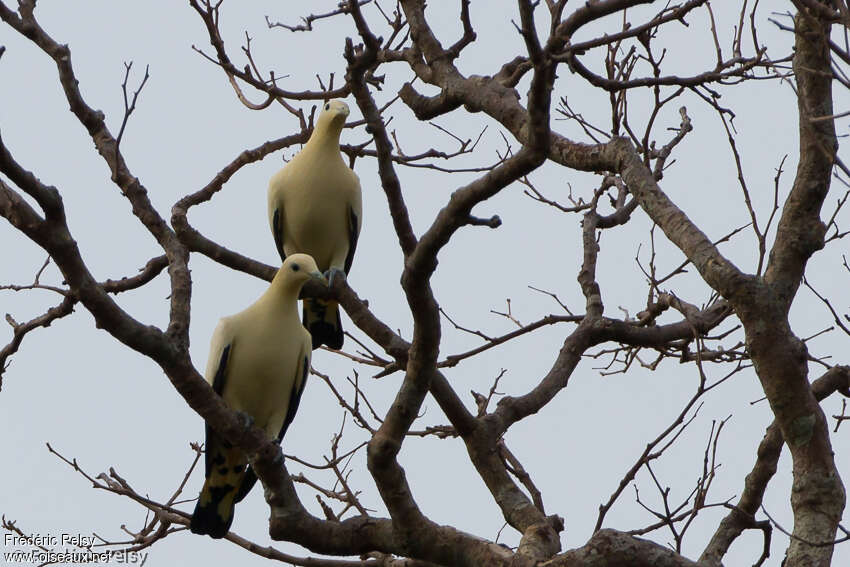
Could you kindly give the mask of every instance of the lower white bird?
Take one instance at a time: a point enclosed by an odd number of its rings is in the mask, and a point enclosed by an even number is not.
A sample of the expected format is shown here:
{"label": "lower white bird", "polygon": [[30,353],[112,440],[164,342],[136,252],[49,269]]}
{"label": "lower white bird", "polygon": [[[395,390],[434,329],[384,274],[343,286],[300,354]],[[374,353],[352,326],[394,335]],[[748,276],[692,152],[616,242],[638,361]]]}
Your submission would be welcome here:
{"label": "lower white bird", "polygon": [[[280,442],[293,419],[309,372],[312,344],[309,332],[302,326],[297,309],[297,299],[303,285],[312,277],[328,284],[311,255],[294,254],[287,257],[268,288],[258,300],[242,312],[221,319],[212,337],[205,378],[231,408],[246,415],[271,438]],[[225,441],[207,424],[206,429],[205,482],[189,525],[192,532],[220,538],[227,534],[233,519],[234,506],[246,496],[257,480],[243,452]]]}

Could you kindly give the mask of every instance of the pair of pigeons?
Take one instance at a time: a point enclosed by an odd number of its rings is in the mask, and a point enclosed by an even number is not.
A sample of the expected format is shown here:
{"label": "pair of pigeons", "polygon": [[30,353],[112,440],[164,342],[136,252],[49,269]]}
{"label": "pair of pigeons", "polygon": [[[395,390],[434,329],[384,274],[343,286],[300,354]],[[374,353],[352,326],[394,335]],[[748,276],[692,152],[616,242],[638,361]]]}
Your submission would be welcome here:
{"label": "pair of pigeons", "polygon": [[[304,299],[303,326],[298,316],[297,303],[301,288],[308,280],[317,279],[326,284],[340,271],[347,274],[351,266],[362,221],[362,198],[358,177],[345,163],[340,153],[339,138],[350,109],[343,101],[332,100],[324,104],[310,139],[299,153],[271,179],[268,192],[269,218],[276,246],[283,263],[265,293],[244,311],[221,319],[212,337],[205,378],[232,409],[248,415],[269,437],[280,442],[294,417],[309,371],[312,350],[324,344],[337,350],[343,346],[343,335],[337,302],[316,299]],[[246,496],[257,480],[243,452],[223,439],[207,423],[206,428],[205,482],[189,525],[192,532],[220,538],[227,534],[233,519],[234,506]]]}

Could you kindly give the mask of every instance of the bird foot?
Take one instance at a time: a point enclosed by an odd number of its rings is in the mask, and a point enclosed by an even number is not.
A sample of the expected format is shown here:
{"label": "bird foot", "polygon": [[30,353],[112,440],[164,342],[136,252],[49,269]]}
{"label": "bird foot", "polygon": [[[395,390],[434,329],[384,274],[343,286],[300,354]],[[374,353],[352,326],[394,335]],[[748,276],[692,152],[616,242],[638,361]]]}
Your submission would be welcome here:
{"label": "bird foot", "polygon": [[324,274],[328,281],[328,287],[333,288],[334,283],[335,279],[339,278],[343,281],[347,280],[346,279],[346,275],[344,271],[337,268],[330,268]]}
{"label": "bird foot", "polygon": [[245,412],[237,410],[236,412],[238,420],[242,426],[246,429],[250,429],[254,424],[254,418],[249,414]]}

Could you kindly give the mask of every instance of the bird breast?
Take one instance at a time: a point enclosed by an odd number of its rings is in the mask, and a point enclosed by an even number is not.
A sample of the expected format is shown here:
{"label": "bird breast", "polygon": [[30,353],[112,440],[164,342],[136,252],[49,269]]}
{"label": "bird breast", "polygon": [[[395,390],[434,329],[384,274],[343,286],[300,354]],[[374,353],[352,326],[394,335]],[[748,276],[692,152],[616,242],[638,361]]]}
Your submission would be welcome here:
{"label": "bird breast", "polygon": [[[293,173],[303,171],[304,175],[291,175],[283,180],[283,198],[284,224],[286,228],[285,251],[287,255],[299,252],[313,256],[319,269],[324,272],[330,268],[333,257],[340,257],[340,246],[348,247],[348,208],[355,199],[359,184],[354,173],[346,167],[337,153],[337,159],[317,160],[305,159]],[[346,253],[342,250],[343,259]],[[312,158],[308,155],[301,157]]]}
{"label": "bird breast", "polygon": [[[267,430],[271,436],[276,436],[280,426],[278,422],[288,406],[294,381],[300,378],[303,368],[303,355],[305,351],[305,345],[309,344],[309,336],[300,324],[294,326],[280,320],[266,326],[253,321],[252,325],[244,327],[233,347],[227,370],[222,398],[234,409],[251,415],[256,425]],[[284,336],[294,328],[298,330],[298,337]]]}

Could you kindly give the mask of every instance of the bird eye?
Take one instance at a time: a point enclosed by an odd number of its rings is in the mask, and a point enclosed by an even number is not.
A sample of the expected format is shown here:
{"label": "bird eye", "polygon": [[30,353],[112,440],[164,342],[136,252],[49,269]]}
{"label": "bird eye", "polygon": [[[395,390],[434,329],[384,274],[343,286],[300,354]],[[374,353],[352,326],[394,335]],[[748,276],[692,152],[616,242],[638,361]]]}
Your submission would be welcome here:
{"label": "bird eye", "polygon": [[298,264],[293,264],[291,267],[292,271],[296,271],[295,272],[299,271],[300,267]]}
{"label": "bird eye", "polygon": [[326,111],[330,109],[330,103],[326,103],[324,107],[324,111],[325,109]]}

